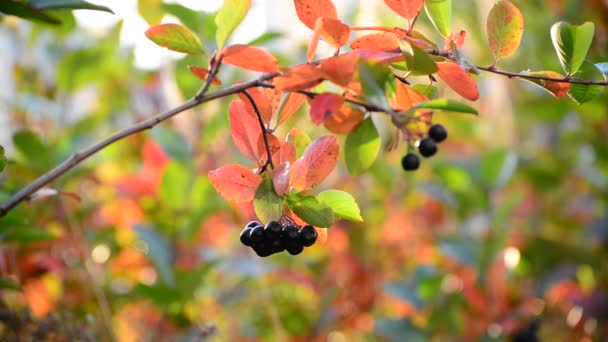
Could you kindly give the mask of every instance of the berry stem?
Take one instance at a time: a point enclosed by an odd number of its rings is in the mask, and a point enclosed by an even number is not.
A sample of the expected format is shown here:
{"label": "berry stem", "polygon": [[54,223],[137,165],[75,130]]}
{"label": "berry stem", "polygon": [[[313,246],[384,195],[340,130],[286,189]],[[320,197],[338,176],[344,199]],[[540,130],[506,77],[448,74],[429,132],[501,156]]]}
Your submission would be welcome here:
{"label": "berry stem", "polygon": [[256,114],[262,133],[266,151],[267,155],[267,159],[265,163],[262,167],[260,173],[262,173],[267,170],[268,165],[274,170],[274,165],[272,161],[272,156],[270,150],[270,146],[268,141],[267,130],[265,126],[258,107],[254,100],[245,88],[242,92],[249,100]]}

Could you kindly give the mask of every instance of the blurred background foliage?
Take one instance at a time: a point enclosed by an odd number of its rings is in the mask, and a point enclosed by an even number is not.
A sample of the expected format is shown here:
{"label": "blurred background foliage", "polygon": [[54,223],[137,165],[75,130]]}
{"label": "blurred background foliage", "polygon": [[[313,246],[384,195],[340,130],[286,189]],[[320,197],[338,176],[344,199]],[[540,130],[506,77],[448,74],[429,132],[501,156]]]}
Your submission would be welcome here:
{"label": "blurred background foliage", "polygon": [[[330,229],[327,243],[310,248],[296,258],[283,253],[261,260],[236,239],[249,214],[221,199],[207,180],[207,171],[231,163],[246,163],[230,140],[227,98],[203,105],[153,129],[110,146],[50,185],[63,193],[22,204],[0,221],[0,339],[9,341],[28,336],[35,339],[150,341],[238,340],[345,341],[533,341],[534,333],[543,341],[607,341],[608,332],[608,91],[580,107],[568,98],[559,100],[528,83],[487,73],[478,78],[482,98],[472,105],[480,110],[480,117],[438,112],[433,120],[446,126],[450,135],[437,157],[424,161],[419,172],[405,174],[399,164],[405,148],[383,153],[368,173],[351,178],[342,162],[323,186],[350,191],[360,204],[365,223],[338,222]],[[0,16],[1,54],[8,87],[0,89],[0,132],[9,162],[0,176],[0,202],[75,151],[137,121],[143,120],[193,95],[201,84],[185,67],[207,63],[196,56],[169,58],[154,70],[137,68],[132,48],[120,44],[122,21],[99,33],[81,28],[70,11],[53,13],[64,22],[57,27]],[[588,58],[595,63],[608,61],[608,5],[602,0],[514,1],[525,16],[525,35],[516,56],[501,61],[499,67],[509,70],[560,70],[549,37],[549,27],[558,20],[595,22],[596,34]],[[464,54],[479,65],[490,65],[492,58],[485,39],[485,18],[493,1],[454,1],[453,28],[468,31]],[[198,33],[211,52],[214,42],[214,14],[160,1],[139,0],[139,14],[151,24],[169,15]],[[277,55],[282,65],[301,63],[305,60],[306,41],[269,31],[254,41]],[[343,1],[346,22],[370,25],[400,26],[399,18],[380,5],[373,15],[379,22],[370,22],[359,1]],[[323,128],[310,125],[305,108],[277,133],[282,136],[292,127],[304,128],[313,138],[327,133]],[[252,74],[227,66],[218,75],[224,84],[252,78]],[[416,28],[441,42],[424,14]],[[306,32],[291,11],[285,21]]]}

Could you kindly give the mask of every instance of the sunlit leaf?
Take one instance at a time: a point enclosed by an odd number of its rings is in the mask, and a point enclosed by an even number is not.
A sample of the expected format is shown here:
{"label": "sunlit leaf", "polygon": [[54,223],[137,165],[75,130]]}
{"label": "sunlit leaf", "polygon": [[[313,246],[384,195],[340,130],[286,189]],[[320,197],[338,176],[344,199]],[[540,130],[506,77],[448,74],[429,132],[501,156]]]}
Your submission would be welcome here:
{"label": "sunlit leaf", "polygon": [[[209,73],[209,70],[207,69],[194,66],[189,66],[188,68],[193,75],[194,75],[205,82],[207,78]],[[222,84],[220,80],[216,77],[215,76],[211,82],[215,85],[220,85]]]}
{"label": "sunlit leaf", "polygon": [[392,107],[402,110],[406,110],[419,103],[424,102],[430,99],[422,93],[417,91],[409,85],[405,84],[401,82],[396,82],[395,100]]}
{"label": "sunlit leaf", "polygon": [[160,23],[165,13],[162,7],[162,0],[137,0],[137,8],[139,13],[144,20],[150,25],[154,25]]}
{"label": "sunlit leaf", "polygon": [[351,49],[355,50],[359,49],[363,49],[383,51],[393,51],[399,48],[399,40],[398,36],[394,33],[390,32],[382,32],[380,33],[374,33],[365,35],[358,38],[354,40],[350,45]]}
{"label": "sunlit leaf", "polygon": [[349,85],[353,78],[357,65],[358,57],[351,54],[347,54],[343,55],[340,55],[329,58],[322,61],[319,67],[323,74],[323,77],[340,86],[345,87]]}
{"label": "sunlit leaf", "polygon": [[453,100],[445,99],[435,99],[437,100],[432,100],[424,102],[419,103],[412,108],[421,109],[421,108],[432,109],[440,109],[438,110],[457,112],[473,114],[477,115],[478,111],[475,109],[462,103]]}
{"label": "sunlit leaf", "polygon": [[270,53],[260,48],[254,46],[242,45],[237,44],[226,47],[223,51],[223,55],[222,62],[228,64],[234,65],[249,70],[264,72],[275,72],[279,70],[279,65],[278,65],[275,57]]}
{"label": "sunlit leaf", "polygon": [[438,67],[430,56],[425,52],[416,46],[410,43],[406,40],[400,40],[399,45],[402,52],[405,58],[406,63],[409,71],[411,71],[413,75],[429,75],[434,73],[438,71]]}
{"label": "sunlit leaf", "polygon": [[290,179],[290,186],[296,190],[301,191],[307,190],[317,186],[327,177],[336,166],[339,154],[339,146],[336,137],[331,135],[326,135],[317,139],[308,146],[301,158],[295,161],[291,168]]}
{"label": "sunlit leaf", "polygon": [[[270,122],[274,113],[280,104],[281,96],[281,92],[271,88],[249,88],[247,91],[252,98],[258,109],[263,122],[267,127]],[[238,93],[238,97],[244,102],[247,112],[253,117],[258,119],[250,99],[242,93]]]}
{"label": "sunlit leaf", "polygon": [[520,43],[524,28],[524,21],[523,16],[517,7],[508,0],[499,0],[493,7],[488,15],[487,22],[487,29],[489,46],[492,51],[496,62],[499,58],[512,55],[516,50]]}
{"label": "sunlit leaf", "polygon": [[325,204],[319,201],[314,196],[307,196],[299,194],[290,194],[285,197],[287,206],[300,218],[307,223],[316,227],[320,227],[325,228],[330,227],[334,220],[334,214],[331,208]]}
{"label": "sunlit leaf", "polygon": [[232,33],[239,25],[245,17],[251,6],[251,0],[224,0],[223,5],[218,12],[215,18],[215,22],[217,26],[216,37],[217,46],[218,50],[223,48],[224,45]]}
{"label": "sunlit leaf", "polygon": [[277,220],[281,217],[283,210],[283,203],[280,197],[275,191],[272,178],[265,178],[259,186],[255,194],[254,201],[254,205],[255,213],[262,222],[268,222],[273,220]]}
{"label": "sunlit leaf", "polygon": [[319,17],[315,24],[313,35],[310,42],[307,53],[307,61],[311,62],[314,58],[318,43],[321,38],[328,44],[335,48],[339,48],[348,43],[350,36],[350,28],[339,20],[337,19]]}
{"label": "sunlit leaf", "polygon": [[262,178],[251,170],[241,165],[235,164],[223,166],[215,170],[209,171],[208,176],[211,183],[214,187],[222,196],[226,200],[238,202],[246,202],[251,201],[254,199],[257,188],[262,181]]}
{"label": "sunlit leaf", "polygon": [[595,27],[592,22],[586,22],[580,25],[572,25],[563,21],[554,24],[551,28],[551,36],[552,42],[559,59],[561,66],[568,75],[576,73],[583,63],[587,54],[589,48],[592,42]]}
{"label": "sunlit leaf", "polygon": [[[593,99],[605,86],[597,85],[593,85],[571,84],[568,94],[577,104],[582,104]],[[586,60],[585,60],[577,72],[572,77],[572,79],[584,81],[594,81],[598,82],[605,81],[605,77],[601,70],[600,70],[592,63]]]}
{"label": "sunlit leaf", "polygon": [[363,121],[365,114],[363,111],[344,105],[336,112],[326,118],[323,124],[330,132],[337,134],[349,134]]}
{"label": "sunlit leaf", "polygon": [[453,90],[460,95],[469,100],[474,101],[479,98],[479,92],[475,80],[458,65],[451,62],[437,62],[436,64],[439,69],[437,75]]}
{"label": "sunlit leaf", "polygon": [[337,14],[336,9],[331,0],[294,0],[294,3],[297,15],[301,22],[312,30],[314,30],[316,22],[318,18],[324,18],[337,19]]}
{"label": "sunlit leaf", "polygon": [[346,192],[337,190],[327,190],[320,193],[316,196],[317,200],[331,208],[336,218],[339,218],[357,222],[363,222],[363,219],[360,214],[360,209],[352,195]]}
{"label": "sunlit leaf", "polygon": [[381,140],[377,130],[371,118],[367,118],[351,133],[347,137],[344,150],[346,165],[351,175],[358,175],[370,168],[376,159],[381,147]]}
{"label": "sunlit leaf", "polygon": [[239,150],[248,158],[254,161],[257,161],[258,154],[258,140],[262,133],[259,121],[249,113],[247,111],[243,101],[235,100],[230,104],[229,115],[230,127],[233,140]]}
{"label": "sunlit leaf", "polygon": [[322,71],[314,65],[308,64],[303,64],[291,68],[285,72],[281,76],[273,78],[273,82],[277,90],[286,91],[295,91],[308,89],[318,84],[322,81],[324,76]]}
{"label": "sunlit leaf", "polygon": [[[522,78],[523,80],[531,82],[540,86],[558,98],[562,98],[566,96],[570,88],[570,84],[566,82],[560,82],[548,81],[540,79],[532,79]],[[557,72],[551,71],[535,71],[533,72],[528,72],[527,74],[532,76],[536,76],[552,78],[561,79],[565,77]]]}
{"label": "sunlit leaf", "polygon": [[310,107],[310,117],[312,123],[318,125],[324,122],[329,117],[338,111],[344,104],[344,98],[338,94],[332,93],[323,93],[314,97],[311,103]]}
{"label": "sunlit leaf", "polygon": [[409,21],[411,26],[411,21],[416,17],[422,8],[424,1],[422,0],[384,0],[385,4],[390,8],[396,13]]}
{"label": "sunlit leaf", "polygon": [[160,24],[152,26],[145,32],[146,37],[158,45],[174,51],[191,54],[204,54],[203,46],[198,38],[192,32],[182,25],[170,23]]}
{"label": "sunlit leaf", "polygon": [[438,31],[442,36],[446,37],[450,34],[451,30],[452,2],[451,0],[425,0],[425,10],[431,21]]}
{"label": "sunlit leaf", "polygon": [[[286,162],[278,165],[276,168],[272,170],[272,180],[274,187],[275,192],[280,196],[283,196],[289,189],[290,167],[291,163]],[[292,146],[289,143],[288,146]]]}
{"label": "sunlit leaf", "polygon": [[280,125],[289,119],[300,107],[306,98],[306,96],[300,93],[290,92],[285,96],[280,105],[278,111],[279,112],[277,122],[277,126]]}

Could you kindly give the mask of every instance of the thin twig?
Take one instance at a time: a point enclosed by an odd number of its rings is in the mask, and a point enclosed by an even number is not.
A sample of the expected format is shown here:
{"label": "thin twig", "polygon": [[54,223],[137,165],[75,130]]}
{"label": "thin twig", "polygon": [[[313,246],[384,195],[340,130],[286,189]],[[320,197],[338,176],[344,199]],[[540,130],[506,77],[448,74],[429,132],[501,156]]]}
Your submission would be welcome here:
{"label": "thin twig", "polygon": [[[0,207],[0,217],[4,216],[12,209],[20,203],[27,199],[35,192],[47,184],[53,181],[82,162],[83,161],[113,143],[135,134],[152,128],[158,124],[182,112],[192,108],[200,104],[230,95],[239,93],[246,89],[258,86],[263,82],[277,76],[279,73],[269,73],[263,75],[256,79],[251,81],[231,86],[206,95],[200,93],[209,86],[203,86],[197,95],[193,98],[178,106],[132,126],[128,128],[115,133],[107,138],[89,147],[73,154],[64,161],[26,186],[16,193],[4,203]],[[212,80],[211,76],[208,80]]]}
{"label": "thin twig", "polygon": [[272,161],[272,157],[269,144],[266,127],[265,126],[258,107],[253,98],[247,91],[246,89],[241,92],[247,97],[251,104],[257,117],[262,133],[266,151],[267,155],[267,159],[265,163],[261,168],[260,173],[264,173],[269,165],[274,170],[274,165]]}

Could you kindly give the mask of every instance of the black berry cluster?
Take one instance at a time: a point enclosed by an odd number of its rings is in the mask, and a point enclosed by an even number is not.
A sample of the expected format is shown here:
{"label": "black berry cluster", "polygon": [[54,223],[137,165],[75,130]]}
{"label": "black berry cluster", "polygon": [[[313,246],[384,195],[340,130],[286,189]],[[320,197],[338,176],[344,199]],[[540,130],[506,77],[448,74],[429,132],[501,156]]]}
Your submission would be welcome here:
{"label": "black berry cluster", "polygon": [[266,257],[286,250],[289,254],[294,255],[300,254],[305,247],[313,246],[317,239],[317,232],[312,226],[308,225],[301,227],[294,224],[285,224],[275,221],[268,222],[265,226],[261,223],[257,221],[251,221],[245,227],[240,236],[240,241],[246,246],[252,247],[258,256],[262,257]]}
{"label": "black berry cluster", "polygon": [[[437,144],[443,141],[447,138],[447,130],[441,124],[434,124],[429,128],[427,137],[421,140],[418,146],[418,150],[421,155],[426,158],[430,157],[437,153],[438,149]],[[405,171],[413,171],[418,169],[420,165],[420,160],[417,154],[409,151],[402,159],[402,166]]]}

